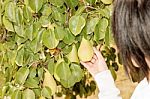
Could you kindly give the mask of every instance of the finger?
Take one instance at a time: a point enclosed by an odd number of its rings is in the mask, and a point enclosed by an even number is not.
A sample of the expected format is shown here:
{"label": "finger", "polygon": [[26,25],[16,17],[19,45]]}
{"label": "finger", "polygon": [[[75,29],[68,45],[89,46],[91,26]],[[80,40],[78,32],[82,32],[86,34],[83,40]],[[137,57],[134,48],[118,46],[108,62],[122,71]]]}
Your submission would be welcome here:
{"label": "finger", "polygon": [[80,61],[80,62],[85,68],[89,69],[90,67],[91,65],[92,67],[92,63],[90,62],[84,62]]}
{"label": "finger", "polygon": [[94,58],[92,58],[91,61],[91,63],[95,63],[96,59]]}
{"label": "finger", "polygon": [[95,55],[96,53],[97,58],[99,59],[103,59],[103,57],[100,51],[98,51],[95,47],[93,48]]}
{"label": "finger", "polygon": [[95,52],[93,57],[96,61],[98,59],[97,54],[96,56]]}

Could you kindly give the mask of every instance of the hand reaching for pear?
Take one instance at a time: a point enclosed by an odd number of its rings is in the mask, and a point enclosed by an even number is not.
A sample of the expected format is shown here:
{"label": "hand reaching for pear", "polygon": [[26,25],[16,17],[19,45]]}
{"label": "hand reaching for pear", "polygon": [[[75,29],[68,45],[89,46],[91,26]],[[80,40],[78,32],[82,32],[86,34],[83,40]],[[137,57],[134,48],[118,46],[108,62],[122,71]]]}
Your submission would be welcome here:
{"label": "hand reaching for pear", "polygon": [[99,50],[98,50],[95,48],[93,48],[94,52],[94,54],[91,60],[87,62],[85,62],[81,61],[81,63],[84,67],[88,69],[88,71],[92,74],[93,78],[96,74],[106,70],[108,70],[107,64],[106,63],[102,55]]}

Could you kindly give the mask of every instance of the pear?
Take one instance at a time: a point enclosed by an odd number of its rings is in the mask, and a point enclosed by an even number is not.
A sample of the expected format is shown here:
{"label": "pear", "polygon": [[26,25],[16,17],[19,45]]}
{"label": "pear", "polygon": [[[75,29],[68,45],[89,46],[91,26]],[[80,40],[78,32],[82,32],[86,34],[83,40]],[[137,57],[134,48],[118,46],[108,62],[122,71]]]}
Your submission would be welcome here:
{"label": "pear", "polygon": [[38,98],[40,99],[46,99],[46,98],[42,96],[40,97]]}
{"label": "pear", "polygon": [[45,69],[46,73],[45,71],[44,76],[43,87],[45,87],[46,86],[50,88],[52,92],[52,95],[54,95],[57,89],[56,81],[55,81],[53,77],[49,72],[47,69]]}
{"label": "pear", "polygon": [[83,37],[80,45],[78,51],[78,56],[81,61],[86,62],[91,60],[94,54],[93,47],[91,43],[89,43],[91,42],[87,40]]}
{"label": "pear", "polygon": [[73,43],[72,48],[71,52],[67,55],[67,59],[68,58],[70,62],[74,62],[79,63],[78,55],[76,45],[74,44]]}
{"label": "pear", "polygon": [[100,0],[105,4],[111,4],[113,1],[114,0]]}

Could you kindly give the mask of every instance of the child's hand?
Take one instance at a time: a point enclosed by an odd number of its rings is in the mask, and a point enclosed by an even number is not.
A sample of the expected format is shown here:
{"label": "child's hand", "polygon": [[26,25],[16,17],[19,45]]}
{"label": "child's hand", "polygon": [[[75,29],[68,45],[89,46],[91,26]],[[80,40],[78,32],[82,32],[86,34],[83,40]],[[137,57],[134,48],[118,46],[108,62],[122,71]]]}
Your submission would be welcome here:
{"label": "child's hand", "polygon": [[107,64],[106,63],[101,53],[100,54],[100,50],[99,52],[96,48],[93,48],[94,52],[94,55],[92,59],[90,60],[92,61],[84,62],[81,61],[81,63],[84,67],[88,69],[88,71],[92,74],[93,78],[97,73],[107,70],[108,70]]}

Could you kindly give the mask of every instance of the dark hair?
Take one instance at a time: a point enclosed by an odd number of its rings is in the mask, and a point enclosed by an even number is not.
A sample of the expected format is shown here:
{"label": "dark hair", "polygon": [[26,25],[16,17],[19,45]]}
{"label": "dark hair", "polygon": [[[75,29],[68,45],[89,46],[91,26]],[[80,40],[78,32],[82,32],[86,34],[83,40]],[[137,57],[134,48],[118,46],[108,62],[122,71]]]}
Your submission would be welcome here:
{"label": "dark hair", "polygon": [[[145,57],[150,57],[150,0],[116,0],[114,4],[114,8],[112,22],[112,29],[115,41],[120,54],[122,58],[123,64],[124,65],[127,72],[135,81],[139,81],[143,79],[143,77],[147,77],[148,80],[149,70],[149,68],[147,63],[146,62]],[[139,67],[138,68],[133,65],[132,60],[133,59]]]}

